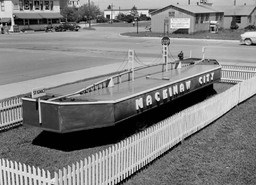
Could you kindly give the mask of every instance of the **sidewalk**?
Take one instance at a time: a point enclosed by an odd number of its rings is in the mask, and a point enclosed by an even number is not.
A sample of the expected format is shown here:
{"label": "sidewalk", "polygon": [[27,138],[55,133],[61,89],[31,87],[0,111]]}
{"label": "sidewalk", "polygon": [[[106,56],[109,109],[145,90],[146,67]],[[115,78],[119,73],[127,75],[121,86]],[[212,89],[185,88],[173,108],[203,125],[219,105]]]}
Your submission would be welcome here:
{"label": "sidewalk", "polygon": [[59,74],[40,78],[31,80],[8,84],[0,86],[0,100],[15,96],[16,96],[28,93],[32,91],[32,89],[37,88],[43,87],[44,88],[50,88],[70,83],[85,79],[90,78],[97,76],[106,75],[110,73],[116,72],[120,66],[120,63],[116,63],[112,64],[101,66],[94,67],[81,70],[64,73]]}
{"label": "sidewalk", "polygon": [[[117,72],[117,71],[120,67],[121,63],[113,63],[115,64],[110,64],[106,65],[83,69],[81,70],[63,73],[35,79],[20,82],[3,85],[0,86],[0,100],[28,93],[32,91],[32,89],[37,88],[47,88],[45,89],[56,87],[62,85],[73,83],[82,80],[92,78],[98,76],[102,76],[107,75],[111,73]],[[238,65],[237,63],[233,62],[222,62],[219,64],[226,65]],[[247,64],[243,63],[244,66],[252,66],[251,63]]]}

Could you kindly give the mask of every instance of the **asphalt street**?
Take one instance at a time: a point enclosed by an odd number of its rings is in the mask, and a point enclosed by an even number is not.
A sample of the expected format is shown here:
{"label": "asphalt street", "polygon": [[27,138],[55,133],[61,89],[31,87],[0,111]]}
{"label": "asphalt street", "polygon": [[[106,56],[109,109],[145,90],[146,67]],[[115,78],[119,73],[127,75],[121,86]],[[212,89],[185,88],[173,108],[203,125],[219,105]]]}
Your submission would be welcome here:
{"label": "asphalt street", "polygon": [[[161,51],[162,49],[161,42],[161,38],[140,38],[121,36],[120,33],[134,31],[136,29],[132,27],[115,28],[107,27],[96,27],[96,30],[81,30],[78,32],[53,32],[47,33],[43,32],[27,33],[18,33],[6,35],[0,35],[0,87],[11,85],[15,86],[15,83],[19,83],[26,84],[26,81],[32,82],[33,79],[46,79],[57,82],[57,79],[64,80],[60,75],[71,74],[74,79],[86,77],[81,74],[90,72],[90,75],[96,75],[104,73],[104,66],[113,65],[109,70],[114,71],[118,70],[122,63],[127,60],[127,53],[129,49],[134,49],[136,54],[136,61],[141,62],[153,63],[162,61]],[[171,39],[171,43],[169,49],[171,61],[177,59],[177,54],[182,50],[186,57],[203,57],[202,48],[205,47],[205,58],[213,58],[218,60],[221,64],[250,65],[254,65],[256,56],[255,46],[248,46],[240,45],[238,41],[222,41],[182,39]],[[73,75],[77,75],[76,71],[80,71],[78,78]],[[42,81],[36,81],[39,87]],[[59,75],[55,80],[54,75]],[[142,32],[144,28],[140,28]]]}

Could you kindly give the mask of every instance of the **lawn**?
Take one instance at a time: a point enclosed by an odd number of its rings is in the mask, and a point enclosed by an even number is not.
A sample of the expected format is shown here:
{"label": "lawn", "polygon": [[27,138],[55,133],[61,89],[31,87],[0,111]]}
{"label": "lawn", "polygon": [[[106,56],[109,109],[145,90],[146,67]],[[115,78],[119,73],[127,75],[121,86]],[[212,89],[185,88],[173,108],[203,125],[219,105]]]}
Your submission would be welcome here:
{"label": "lawn", "polygon": [[229,30],[221,30],[217,33],[204,32],[200,32],[193,34],[173,34],[155,33],[147,31],[139,32],[140,33],[134,32],[124,33],[120,34],[123,35],[137,37],[160,37],[167,36],[171,38],[182,38],[201,39],[208,39],[233,40],[240,40],[240,35],[246,31],[242,30],[233,30],[235,31]]}
{"label": "lawn", "polygon": [[256,95],[245,102],[236,107],[204,129],[188,138],[182,143],[175,147],[141,171],[122,184],[123,185],[186,185],[256,185],[256,162],[255,164],[256,158],[256,128],[255,124],[256,116],[255,112],[256,108]]}
{"label": "lawn", "polygon": [[[203,32],[199,32],[194,34],[174,34],[154,33],[146,30],[145,27],[150,25],[150,22],[148,21],[138,22],[139,30],[139,32],[131,32],[121,33],[121,35],[136,37],[159,37],[168,36],[171,38],[183,38],[202,39],[212,39],[231,40],[240,40],[240,35],[246,31],[244,29],[232,30],[225,30],[221,29],[218,33],[211,33],[207,31]],[[132,25],[132,23],[128,23],[118,22],[120,23],[116,23],[108,24],[110,23],[105,23],[94,25],[94,27],[131,27]]]}

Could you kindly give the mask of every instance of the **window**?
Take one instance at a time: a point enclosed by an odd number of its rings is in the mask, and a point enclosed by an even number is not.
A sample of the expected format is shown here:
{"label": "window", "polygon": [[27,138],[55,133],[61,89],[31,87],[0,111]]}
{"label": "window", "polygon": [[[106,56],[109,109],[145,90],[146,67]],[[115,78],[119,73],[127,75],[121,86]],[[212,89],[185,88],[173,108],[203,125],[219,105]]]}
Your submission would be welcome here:
{"label": "window", "polygon": [[50,10],[54,10],[53,9],[54,4],[53,1],[50,1]]}
{"label": "window", "polygon": [[251,23],[252,21],[252,20],[251,16],[248,16],[248,23]]}
{"label": "window", "polygon": [[219,19],[219,15],[220,14],[216,13],[216,19],[214,20],[218,21]]}
{"label": "window", "polygon": [[19,6],[18,2],[15,2],[13,5],[13,10],[19,10]]}
{"label": "window", "polygon": [[174,17],[175,16],[175,12],[174,11],[170,11],[169,13],[169,17]]}
{"label": "window", "polygon": [[27,19],[24,20],[24,25],[29,25],[29,20]]}
{"label": "window", "polygon": [[4,12],[5,10],[5,5],[3,0],[1,0],[0,3],[1,7],[1,11]]}
{"label": "window", "polygon": [[201,14],[200,24],[201,22],[201,25],[204,21],[204,14]]}
{"label": "window", "polygon": [[33,10],[33,0],[29,0],[29,4],[30,10]]}
{"label": "window", "polygon": [[45,10],[49,10],[49,1],[44,1],[45,6]]}
{"label": "window", "polygon": [[23,11],[24,5],[23,0],[19,0],[19,5],[20,11]]}
{"label": "window", "polygon": [[241,23],[241,16],[237,16],[235,17],[236,23]]}
{"label": "window", "polygon": [[38,24],[38,20],[36,19],[30,19],[30,25],[37,25]]}
{"label": "window", "polygon": [[208,14],[206,14],[205,21],[209,21],[209,19],[210,15]]}
{"label": "window", "polygon": [[39,1],[34,1],[34,4],[35,10],[39,10]]}
{"label": "window", "polygon": [[29,0],[24,0],[24,10],[29,10]]}
{"label": "window", "polygon": [[223,14],[220,14],[219,17],[219,21],[222,21],[223,18]]}
{"label": "window", "polygon": [[40,3],[40,10],[43,10],[43,0],[41,0]]}
{"label": "window", "polygon": [[199,22],[199,20],[200,16],[198,15],[196,15],[195,24],[198,24]]}
{"label": "window", "polygon": [[59,19],[52,19],[52,23],[55,24],[56,24],[60,23]]}

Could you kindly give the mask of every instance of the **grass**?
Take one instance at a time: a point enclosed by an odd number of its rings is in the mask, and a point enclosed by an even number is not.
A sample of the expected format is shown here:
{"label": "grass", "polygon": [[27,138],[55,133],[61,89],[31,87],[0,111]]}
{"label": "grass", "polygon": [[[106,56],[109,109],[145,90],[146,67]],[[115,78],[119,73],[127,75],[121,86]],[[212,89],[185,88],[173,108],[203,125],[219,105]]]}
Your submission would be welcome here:
{"label": "grass", "polygon": [[157,185],[161,184],[184,185],[225,185],[256,185],[256,162],[256,154],[255,156],[256,148],[256,128],[255,124],[256,116],[255,112],[256,106],[256,96],[252,97],[252,98],[236,107],[225,115],[201,131],[185,140],[182,144],[180,144],[149,166],[136,175],[132,177],[122,185]]}
{"label": "grass", "polygon": [[238,40],[240,39],[240,35],[246,31],[242,30],[233,30],[235,31],[229,30],[221,30],[217,33],[203,32],[199,32],[192,34],[173,34],[155,33],[147,31],[137,33],[137,32],[122,33],[121,35],[131,36],[136,37],[160,37],[167,36],[171,38],[182,38],[201,39],[208,39],[227,40]]}
{"label": "grass", "polygon": [[[202,39],[207,39],[234,40],[240,40],[240,35],[246,31],[244,29],[232,30],[226,29],[228,30],[220,29],[218,33],[211,33],[207,31],[194,33],[195,34],[174,34],[156,33],[148,31],[145,29],[144,28],[149,25],[150,25],[150,21],[142,21],[144,22],[139,22],[138,27],[139,25],[139,32],[130,32],[122,33],[121,35],[136,37],[162,37],[167,35],[168,36],[171,38],[183,38]],[[132,27],[132,23],[128,23],[118,22],[120,23],[115,23],[111,24],[107,23],[101,23],[93,26],[96,27]]]}

